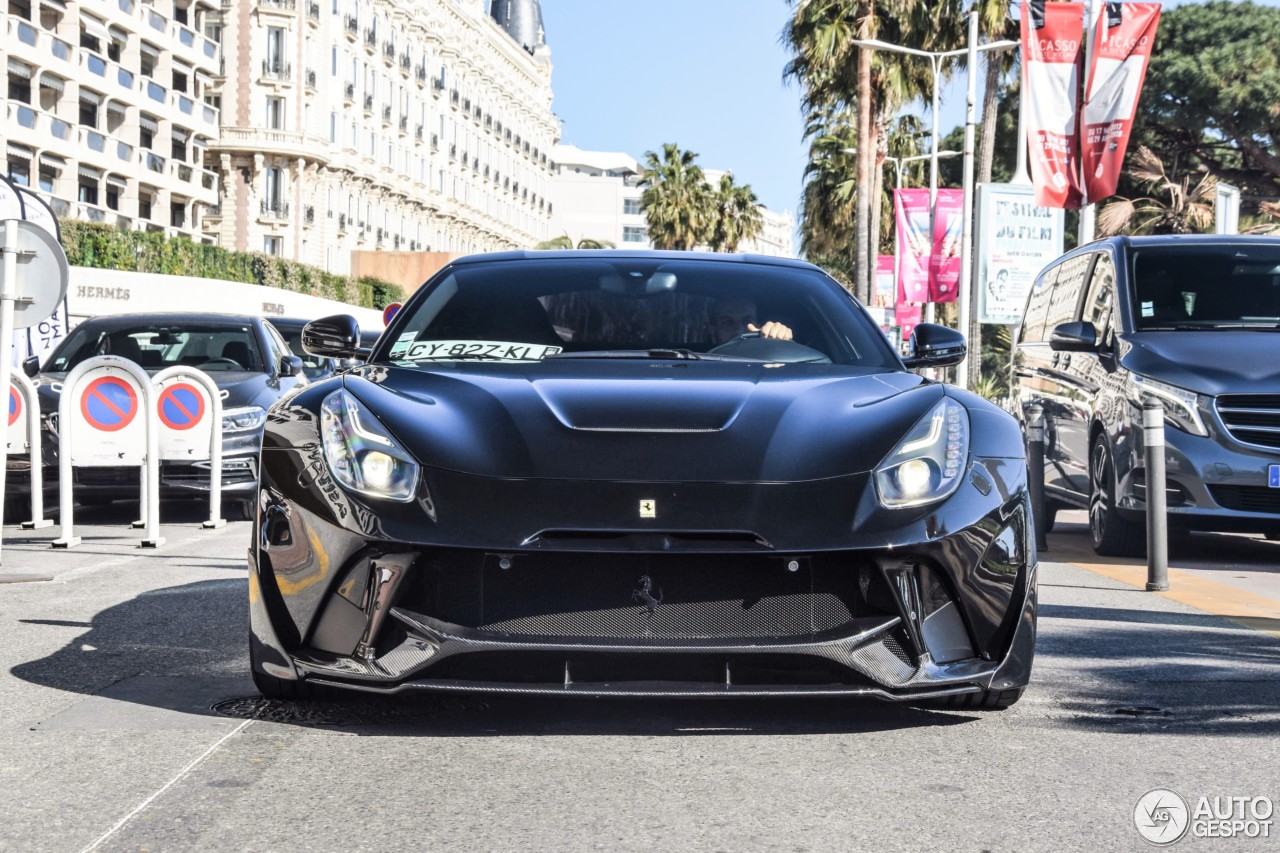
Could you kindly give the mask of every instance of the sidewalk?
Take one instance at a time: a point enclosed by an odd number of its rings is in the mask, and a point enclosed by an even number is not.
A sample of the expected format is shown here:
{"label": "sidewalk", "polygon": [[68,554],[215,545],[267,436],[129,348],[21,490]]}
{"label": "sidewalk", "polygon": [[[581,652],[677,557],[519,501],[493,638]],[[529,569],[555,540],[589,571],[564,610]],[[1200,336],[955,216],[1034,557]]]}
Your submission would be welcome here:
{"label": "sidewalk", "polygon": [[[1169,542],[1169,591],[1151,593],[1280,638],[1280,542],[1268,541],[1259,536],[1228,534],[1198,533],[1172,537]],[[1129,559],[1097,556],[1090,543],[1086,513],[1079,511],[1059,511],[1054,531],[1048,535],[1048,549],[1040,554],[1041,562],[1064,562],[1145,591],[1147,568],[1146,559]]]}

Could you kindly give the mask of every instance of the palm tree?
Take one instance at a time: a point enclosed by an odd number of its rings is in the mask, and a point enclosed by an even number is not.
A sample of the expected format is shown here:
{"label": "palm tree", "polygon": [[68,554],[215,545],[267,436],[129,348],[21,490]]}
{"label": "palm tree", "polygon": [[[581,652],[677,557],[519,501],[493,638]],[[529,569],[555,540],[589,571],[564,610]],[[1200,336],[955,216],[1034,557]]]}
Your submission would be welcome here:
{"label": "palm tree", "polygon": [[[978,157],[976,183],[991,182],[994,163],[997,116],[1001,78],[1009,74],[1016,65],[1020,51],[989,51],[985,59],[986,63]],[[1010,16],[1010,0],[977,0],[980,31],[993,40],[1003,39],[1018,40],[1020,36],[1019,27]]]}
{"label": "palm tree", "polygon": [[709,240],[715,212],[715,199],[701,169],[696,163],[697,153],[681,150],[676,143],[664,143],[661,160],[655,151],[645,152],[646,166],[641,182],[644,189],[641,197],[642,207],[647,220],[649,238],[655,249],[689,250]]}
{"label": "palm tree", "polygon": [[1097,221],[1099,234],[1105,236],[1123,233],[1180,234],[1201,233],[1213,225],[1216,177],[1205,173],[1195,187],[1191,188],[1189,175],[1177,182],[1169,177],[1160,158],[1145,146],[1140,146],[1135,156],[1136,163],[1127,172],[1153,195],[1134,199],[1117,198],[1100,211]]}
{"label": "palm tree", "polygon": [[763,218],[756,195],[749,185],[736,185],[731,173],[722,174],[715,196],[717,214],[708,243],[713,252],[737,252],[740,242],[753,240],[763,231]]}

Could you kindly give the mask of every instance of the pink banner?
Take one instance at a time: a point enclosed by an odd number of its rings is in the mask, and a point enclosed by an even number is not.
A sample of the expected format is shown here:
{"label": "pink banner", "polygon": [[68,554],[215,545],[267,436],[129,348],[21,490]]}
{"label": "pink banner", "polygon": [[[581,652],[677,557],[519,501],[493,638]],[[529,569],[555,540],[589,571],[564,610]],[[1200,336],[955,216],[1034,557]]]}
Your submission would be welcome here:
{"label": "pink banner", "polygon": [[896,300],[895,275],[895,255],[877,255],[875,286],[873,297],[873,306],[878,307],[894,307]]}
{"label": "pink banner", "polygon": [[929,191],[925,189],[894,189],[897,252],[899,268],[897,302],[923,303],[929,300],[930,213],[929,208]]}
{"label": "pink banner", "polygon": [[960,254],[963,204],[963,191],[959,189],[938,189],[937,194],[933,238],[933,251],[929,266],[929,301],[940,303],[956,301],[958,292],[960,273]]}
{"label": "pink banner", "polygon": [[1021,6],[1021,31],[1027,136],[1032,181],[1037,205],[1050,208],[1079,209],[1083,200],[1079,171],[1078,135],[1084,4],[1076,2],[1023,2]]}
{"label": "pink banner", "polygon": [[895,309],[895,324],[900,327],[901,340],[905,341],[909,339],[915,328],[922,321],[923,315],[922,305],[900,302]]}
{"label": "pink banner", "polygon": [[1099,201],[1115,193],[1161,12],[1160,3],[1128,2],[1114,5],[1114,9],[1103,8],[1092,28],[1093,51],[1083,112],[1083,130],[1081,141],[1085,194],[1088,202]]}

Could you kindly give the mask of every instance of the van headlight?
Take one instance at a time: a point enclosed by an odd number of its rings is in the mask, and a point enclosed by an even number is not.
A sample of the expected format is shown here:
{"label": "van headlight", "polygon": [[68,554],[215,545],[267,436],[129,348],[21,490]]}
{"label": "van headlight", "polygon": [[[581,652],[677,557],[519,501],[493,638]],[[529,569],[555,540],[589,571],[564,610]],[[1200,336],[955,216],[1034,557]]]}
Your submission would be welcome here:
{"label": "van headlight", "polygon": [[1148,378],[1130,374],[1129,398],[1137,407],[1142,408],[1144,396],[1149,395],[1156,397],[1164,406],[1165,419],[1167,423],[1189,434],[1206,437],[1208,433],[1200,414],[1201,397],[1194,392]]}
{"label": "van headlight", "polygon": [[347,391],[340,389],[326,396],[321,408],[321,434],[324,457],[336,479],[345,487],[360,494],[400,502],[413,500],[417,490],[419,467],[411,455],[396,442],[369,410]]}
{"label": "van headlight", "polygon": [[886,508],[901,508],[919,506],[941,500],[955,493],[966,465],[969,448],[969,422],[967,413],[960,404],[949,398],[944,398],[909,430],[906,436],[883,461],[874,474],[879,499]]}
{"label": "van headlight", "polygon": [[266,413],[263,408],[255,406],[228,408],[222,411],[221,425],[223,434],[248,432],[262,428],[266,420]]}

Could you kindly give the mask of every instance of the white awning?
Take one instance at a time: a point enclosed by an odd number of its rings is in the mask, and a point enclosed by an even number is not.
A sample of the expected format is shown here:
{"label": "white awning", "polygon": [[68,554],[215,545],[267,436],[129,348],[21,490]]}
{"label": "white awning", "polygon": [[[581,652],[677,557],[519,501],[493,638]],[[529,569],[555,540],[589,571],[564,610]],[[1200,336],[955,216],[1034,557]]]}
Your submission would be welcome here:
{"label": "white awning", "polygon": [[109,41],[109,35],[108,28],[105,22],[88,15],[84,15],[81,19],[80,23],[81,27],[87,35],[100,41]]}
{"label": "white awning", "polygon": [[80,165],[78,169],[79,176],[86,179],[96,181],[100,180],[102,175],[101,171],[90,166]]}
{"label": "white awning", "polygon": [[175,127],[172,130],[173,139],[184,144],[187,142],[189,134],[187,130]]}
{"label": "white awning", "polygon": [[8,62],[8,72],[10,76],[15,76],[24,79],[30,79],[33,71],[32,67],[14,59],[10,58]]}
{"label": "white awning", "polygon": [[46,152],[41,152],[40,157],[41,163],[49,165],[59,169],[66,167],[66,160],[60,156]]}
{"label": "white awning", "polygon": [[46,72],[41,75],[40,82],[40,87],[48,88],[62,94],[65,87],[65,80]]}
{"label": "white awning", "polygon": [[20,159],[31,160],[33,151],[28,147],[11,142],[8,142],[7,147],[8,156]]}
{"label": "white awning", "polygon": [[160,49],[144,41],[140,43],[140,48],[141,52],[153,57],[159,57],[160,53]]}
{"label": "white awning", "polygon": [[47,7],[63,12],[67,11],[67,6],[65,0],[42,0],[42,4]]}
{"label": "white awning", "polygon": [[100,94],[88,89],[81,87],[79,94],[80,101],[86,101],[97,106],[101,103],[103,96]]}
{"label": "white awning", "polygon": [[110,40],[118,42],[127,43],[128,39],[128,33],[118,26],[112,25],[109,29]]}
{"label": "white awning", "polygon": [[158,132],[158,126],[156,120],[142,113],[139,118],[139,124],[141,128],[151,133],[155,133]]}
{"label": "white awning", "polygon": [[121,176],[113,174],[107,174],[106,179],[107,184],[122,189],[127,188],[127,179]]}
{"label": "white awning", "polygon": [[113,100],[108,102],[106,107],[108,111],[122,116],[127,115],[127,105],[117,101]]}

